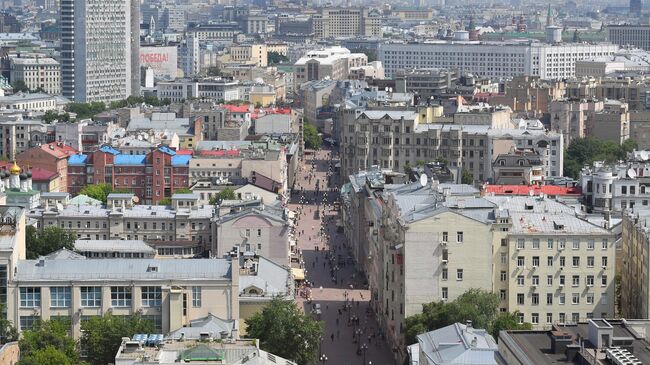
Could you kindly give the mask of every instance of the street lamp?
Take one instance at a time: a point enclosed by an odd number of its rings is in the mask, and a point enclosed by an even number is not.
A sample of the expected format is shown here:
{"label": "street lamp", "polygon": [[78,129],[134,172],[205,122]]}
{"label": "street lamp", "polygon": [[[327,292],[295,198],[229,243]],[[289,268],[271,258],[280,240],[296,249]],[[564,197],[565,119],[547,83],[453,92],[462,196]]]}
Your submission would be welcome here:
{"label": "street lamp", "polygon": [[366,352],[368,348],[367,344],[364,343],[361,347],[361,349],[363,353],[363,364],[365,365],[366,363]]}
{"label": "street lamp", "polygon": [[328,359],[326,355],[322,354],[320,357],[320,360],[323,365],[328,361]]}

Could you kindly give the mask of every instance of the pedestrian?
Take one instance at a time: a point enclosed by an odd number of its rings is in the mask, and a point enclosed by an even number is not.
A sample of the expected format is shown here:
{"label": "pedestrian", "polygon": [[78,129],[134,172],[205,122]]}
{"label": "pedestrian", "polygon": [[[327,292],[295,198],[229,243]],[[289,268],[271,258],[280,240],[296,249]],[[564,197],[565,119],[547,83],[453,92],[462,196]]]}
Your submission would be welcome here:
{"label": "pedestrian", "polygon": [[333,334],[332,332],[331,337],[332,343],[334,340],[334,332]]}

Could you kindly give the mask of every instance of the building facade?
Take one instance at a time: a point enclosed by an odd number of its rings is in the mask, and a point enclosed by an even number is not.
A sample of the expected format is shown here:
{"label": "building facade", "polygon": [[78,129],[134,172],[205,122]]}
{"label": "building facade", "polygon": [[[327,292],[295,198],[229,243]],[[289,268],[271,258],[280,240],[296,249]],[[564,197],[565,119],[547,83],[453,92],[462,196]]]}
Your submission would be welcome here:
{"label": "building facade", "polygon": [[620,46],[632,46],[646,50],[650,50],[650,25],[611,25],[607,28],[609,41]]}
{"label": "building facade", "polygon": [[59,62],[51,58],[12,58],[10,62],[10,78],[11,82],[23,81],[30,90],[38,90],[51,95],[59,95],[61,92],[61,68]]}

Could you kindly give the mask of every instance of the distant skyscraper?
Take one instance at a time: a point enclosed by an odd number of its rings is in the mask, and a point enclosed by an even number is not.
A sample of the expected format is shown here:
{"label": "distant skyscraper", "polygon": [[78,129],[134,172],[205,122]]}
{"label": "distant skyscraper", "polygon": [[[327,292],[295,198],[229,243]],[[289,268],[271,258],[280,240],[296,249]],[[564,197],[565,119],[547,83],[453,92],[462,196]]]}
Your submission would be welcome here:
{"label": "distant skyscraper", "polygon": [[630,0],[630,14],[636,16],[640,16],[642,11],[642,0]]}
{"label": "distant skyscraper", "polygon": [[130,95],[139,95],[140,76],[139,67],[139,14],[140,2],[136,0],[61,0],[61,58],[62,92],[64,96],[78,102],[86,102],[99,101],[106,102],[124,99]]}

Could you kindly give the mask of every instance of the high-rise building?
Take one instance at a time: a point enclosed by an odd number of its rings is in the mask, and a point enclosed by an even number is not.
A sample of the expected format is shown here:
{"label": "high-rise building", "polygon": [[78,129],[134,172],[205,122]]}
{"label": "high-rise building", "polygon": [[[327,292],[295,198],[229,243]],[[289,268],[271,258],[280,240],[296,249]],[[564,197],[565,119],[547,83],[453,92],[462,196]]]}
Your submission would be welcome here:
{"label": "high-rise building", "polygon": [[61,67],[63,95],[77,102],[108,101],[120,100],[132,95],[139,95],[139,2],[131,0],[61,0]]}
{"label": "high-rise building", "polygon": [[642,11],[642,0],[630,0],[629,9],[629,11],[630,15],[635,16],[640,16]]}
{"label": "high-rise building", "polygon": [[608,35],[610,42],[618,45],[627,46],[632,46],[646,50],[650,50],[650,25],[612,25],[608,27]]}

